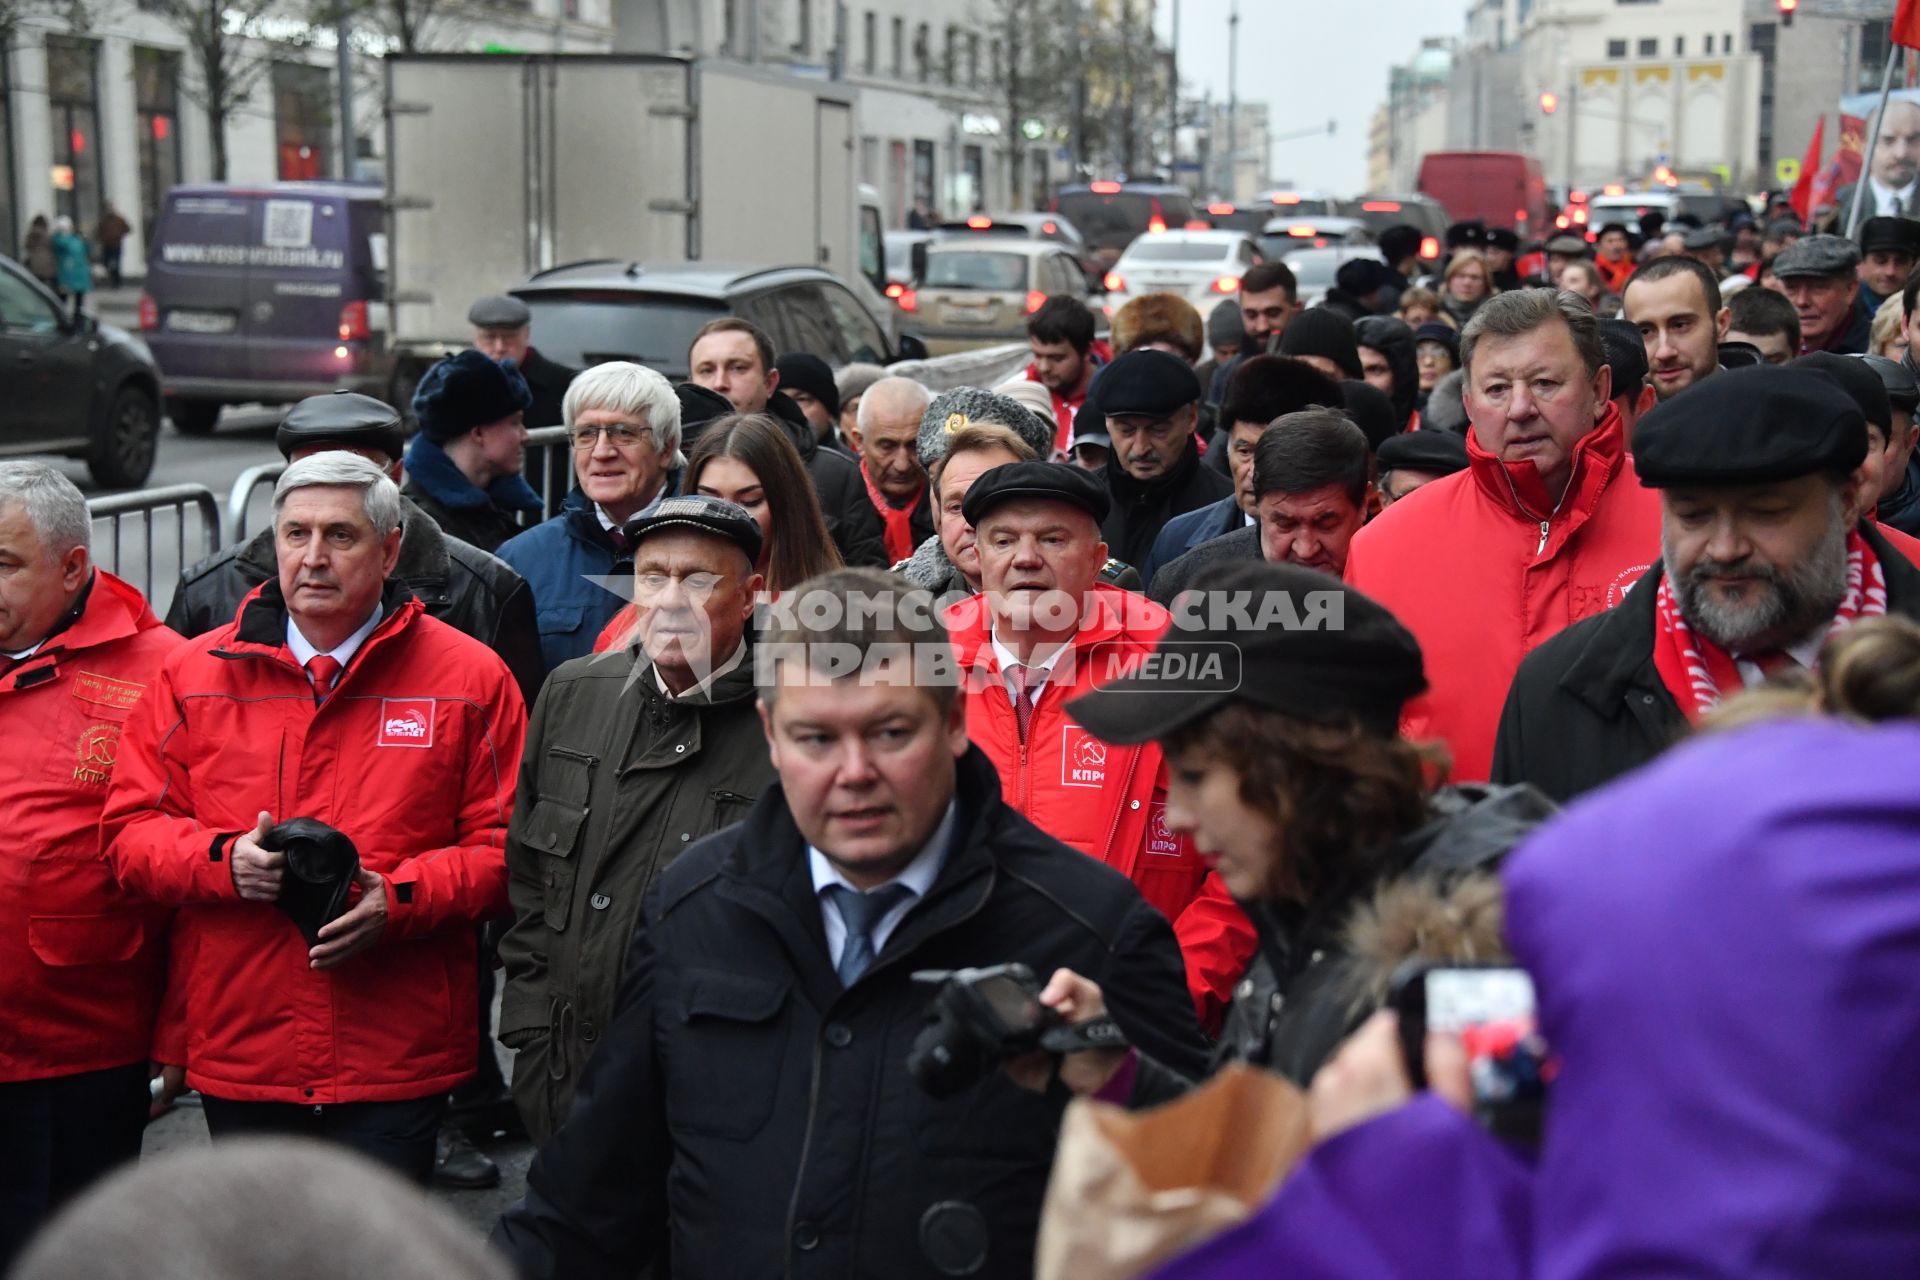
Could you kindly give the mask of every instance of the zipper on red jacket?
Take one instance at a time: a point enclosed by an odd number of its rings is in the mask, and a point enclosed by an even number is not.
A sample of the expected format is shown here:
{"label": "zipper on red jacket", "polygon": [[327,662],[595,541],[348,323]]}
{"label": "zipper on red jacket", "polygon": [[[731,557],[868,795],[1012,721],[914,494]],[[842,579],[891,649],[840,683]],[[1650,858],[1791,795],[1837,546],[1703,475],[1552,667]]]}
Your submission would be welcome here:
{"label": "zipper on red jacket", "polygon": [[[1129,802],[1127,796],[1133,778],[1137,770],[1139,760],[1144,748],[1134,750],[1120,790],[1120,796],[1106,840],[1102,847],[1111,855],[1118,828],[1125,813]],[[1102,856],[1102,861],[1114,866],[1110,856]],[[1125,870],[1131,879],[1133,868],[1130,864]]]}

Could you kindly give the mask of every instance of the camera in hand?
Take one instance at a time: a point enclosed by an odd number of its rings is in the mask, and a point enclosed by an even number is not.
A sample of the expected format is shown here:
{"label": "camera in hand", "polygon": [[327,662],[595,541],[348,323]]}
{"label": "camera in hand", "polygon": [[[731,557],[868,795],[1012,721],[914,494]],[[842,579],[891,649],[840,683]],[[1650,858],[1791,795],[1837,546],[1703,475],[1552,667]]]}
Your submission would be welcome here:
{"label": "camera in hand", "polygon": [[1039,1002],[1040,986],[1031,968],[1017,962],[988,967],[914,973],[914,981],[938,985],[924,1026],[911,1047],[906,1065],[924,1092],[936,1098],[949,1098],[971,1087],[1007,1059],[1039,1049],[1061,1054],[1096,1048],[1126,1048],[1126,1040],[1115,1023],[1104,1017],[1067,1027],[1056,1012]]}
{"label": "camera in hand", "polygon": [[1397,976],[1392,1003],[1399,1015],[1403,1056],[1413,1085],[1427,1087],[1423,1048],[1428,1030],[1457,1035],[1467,1056],[1476,1118],[1493,1134],[1526,1149],[1538,1149],[1546,1094],[1559,1066],[1539,1030],[1533,981],[1524,969],[1507,965],[1420,966],[1414,963]]}

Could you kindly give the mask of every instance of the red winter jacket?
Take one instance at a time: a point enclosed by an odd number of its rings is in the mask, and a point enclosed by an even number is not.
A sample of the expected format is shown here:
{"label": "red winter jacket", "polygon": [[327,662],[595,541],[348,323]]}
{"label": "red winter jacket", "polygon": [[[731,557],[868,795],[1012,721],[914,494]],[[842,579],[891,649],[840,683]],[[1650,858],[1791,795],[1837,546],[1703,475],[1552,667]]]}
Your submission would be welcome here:
{"label": "red winter jacket", "polygon": [[7,993],[0,1023],[0,1083],[44,1079],[147,1061],[156,1008],[166,975],[166,912],[122,891],[101,856],[99,818],[119,749],[123,725],[157,676],[163,659],[183,641],[159,621],[135,587],[97,569],[78,619],[0,677],[0,722],[10,749],[0,756],[0,799],[13,835],[0,853],[0,989]]}
{"label": "red winter jacket", "polygon": [[1119,746],[1099,741],[1072,721],[1063,704],[1109,678],[1102,673],[1110,654],[1144,655],[1171,620],[1166,610],[1140,595],[1103,584],[1094,586],[1097,614],[1075,637],[1072,654],[1063,655],[1036,701],[1025,747],[1020,742],[1016,715],[992,648],[986,594],[976,595],[950,606],[945,615],[957,661],[968,675],[966,690],[968,736],[996,763],[1008,803],[1047,833],[1128,875],[1147,902],[1172,921],[1183,951],[1190,988],[1203,1025],[1216,1026],[1257,945],[1253,926],[1185,837],[1176,837],[1165,828],[1166,771],[1158,745]]}
{"label": "red winter jacket", "polygon": [[[235,622],[186,643],[171,656],[129,726],[103,820],[109,861],[122,884],[156,902],[176,906],[174,964],[182,989],[186,1076],[193,1087],[222,1099],[316,1104],[410,1099],[442,1093],[471,1074],[475,1065],[473,924],[507,909],[504,848],[525,724],[521,697],[505,666],[489,648],[428,616],[404,587],[390,583],[380,624],[354,655],[323,707],[284,642],[287,614],[276,582],[268,582],[243,601]],[[250,831],[262,809],[275,821],[311,817],[338,827],[355,842],[364,866],[386,877],[390,916],[381,942],[334,969],[313,971],[303,935],[274,905],[239,900],[224,851],[233,836]]]}
{"label": "red winter jacket", "polygon": [[1505,466],[1468,435],[1469,469],[1424,486],[1396,502],[1353,538],[1346,567],[1346,581],[1393,612],[1421,643],[1430,691],[1407,705],[1401,726],[1409,738],[1442,738],[1451,751],[1453,781],[1476,782],[1489,778],[1495,732],[1511,681],[1524,655],[1567,626],[1614,606],[1659,554],[1660,520],[1659,493],[1637,483],[1617,408],[1609,404],[1598,426],[1575,447],[1573,477],[1556,513],[1531,461]]}

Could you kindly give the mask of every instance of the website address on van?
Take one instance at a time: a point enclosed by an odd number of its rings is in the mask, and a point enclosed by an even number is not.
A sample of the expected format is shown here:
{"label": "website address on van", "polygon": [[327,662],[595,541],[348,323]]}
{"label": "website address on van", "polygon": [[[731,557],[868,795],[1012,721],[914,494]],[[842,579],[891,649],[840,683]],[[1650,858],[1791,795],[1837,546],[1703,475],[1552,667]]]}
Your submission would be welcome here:
{"label": "website address on van", "polygon": [[166,243],[161,248],[161,260],[167,264],[305,268],[339,270],[344,264],[344,253],[339,250],[326,250],[310,247],[298,248],[259,246]]}

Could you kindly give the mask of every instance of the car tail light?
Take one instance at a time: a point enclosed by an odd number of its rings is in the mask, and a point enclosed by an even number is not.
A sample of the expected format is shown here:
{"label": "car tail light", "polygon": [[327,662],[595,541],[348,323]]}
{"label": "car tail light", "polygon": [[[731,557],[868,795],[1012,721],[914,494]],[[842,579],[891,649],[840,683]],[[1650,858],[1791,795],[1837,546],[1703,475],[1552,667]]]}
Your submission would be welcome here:
{"label": "car tail light", "polygon": [[1562,214],[1556,217],[1555,221],[1556,229],[1567,230],[1572,223],[1568,215]]}
{"label": "car tail light", "polygon": [[895,300],[899,299],[906,290],[905,286],[897,282],[891,282],[886,285],[885,291],[885,296]]}
{"label": "car tail light", "polygon": [[1574,209],[1572,216],[1575,223],[1581,225],[1585,225],[1589,220],[1589,210],[1583,205]]}
{"label": "car tail light", "polygon": [[140,330],[150,332],[159,329],[159,311],[156,303],[150,294],[143,292],[140,297],[138,305],[138,323]]}
{"label": "car tail light", "polygon": [[1420,250],[1420,256],[1425,259],[1438,259],[1441,249],[1440,242],[1436,237],[1428,236],[1421,241]]}
{"label": "car tail light", "polygon": [[1524,209],[1516,209],[1514,216],[1514,220],[1516,224],[1523,224],[1528,221],[1528,212]]}
{"label": "car tail light", "polygon": [[1271,198],[1272,203],[1276,205],[1296,205],[1301,202],[1301,198],[1298,194],[1286,193],[1276,193]]}
{"label": "car tail light", "polygon": [[1045,235],[1052,235],[1057,234],[1058,230],[1057,223],[1050,221],[1042,223],[1042,233]]}
{"label": "car tail light", "polygon": [[1047,302],[1047,295],[1041,291],[1034,290],[1027,293],[1025,307],[1026,313],[1030,315],[1035,313]]}
{"label": "car tail light", "polygon": [[1317,228],[1307,225],[1296,225],[1287,228],[1287,235],[1298,238],[1311,238],[1317,234]]}
{"label": "car tail light", "polygon": [[1185,223],[1183,229],[1199,231],[1209,230],[1213,229],[1211,224],[1203,219],[1192,219]]}
{"label": "car tail light", "polygon": [[1402,205],[1396,201],[1369,201],[1362,204],[1363,211],[1380,213],[1397,212],[1402,211]]}
{"label": "car tail light", "polygon": [[1241,282],[1239,277],[1231,276],[1220,276],[1213,280],[1210,287],[1213,292],[1221,294],[1232,294],[1238,291]]}
{"label": "car tail light", "polygon": [[338,334],[341,341],[361,340],[368,339],[371,335],[367,303],[363,301],[354,301],[346,303],[342,308],[339,317]]}
{"label": "car tail light", "polygon": [[1155,215],[1148,224],[1148,233],[1157,235],[1165,233],[1169,227],[1162,217]]}
{"label": "car tail light", "polygon": [[975,215],[967,218],[966,225],[971,229],[981,230],[990,229],[993,225],[992,218],[982,215]]}
{"label": "car tail light", "polygon": [[917,311],[917,292],[912,289],[903,289],[896,299],[898,305],[902,311],[912,313]]}
{"label": "car tail light", "polygon": [[1090,189],[1093,193],[1106,195],[1117,194],[1121,191],[1121,184],[1113,181],[1097,181],[1090,184]]}
{"label": "car tail light", "polygon": [[1107,292],[1123,292],[1127,286],[1123,277],[1116,272],[1110,272],[1104,275],[1103,284]]}
{"label": "car tail light", "polygon": [[1218,203],[1209,205],[1207,211],[1210,215],[1219,216],[1231,215],[1235,211],[1235,207],[1229,203]]}
{"label": "car tail light", "polygon": [[1314,248],[1324,248],[1328,246],[1329,241],[1324,237],[1314,239]]}

